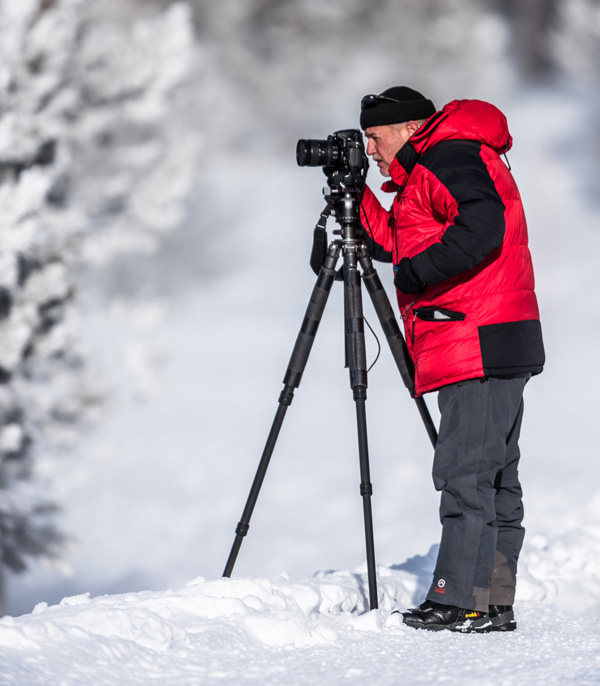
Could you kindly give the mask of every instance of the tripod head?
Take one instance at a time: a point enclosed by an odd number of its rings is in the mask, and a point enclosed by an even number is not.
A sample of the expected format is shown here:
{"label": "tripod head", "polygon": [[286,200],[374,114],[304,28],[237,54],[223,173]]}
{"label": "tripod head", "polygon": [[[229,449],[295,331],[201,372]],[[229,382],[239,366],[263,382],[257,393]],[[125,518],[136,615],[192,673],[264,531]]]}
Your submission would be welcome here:
{"label": "tripod head", "polygon": [[340,228],[334,229],[333,233],[340,236],[344,245],[357,242],[362,239],[363,231],[360,222],[360,195],[353,191],[347,189],[326,187],[323,191],[328,204],[331,209],[330,214],[334,216]]}
{"label": "tripod head", "polygon": [[[314,273],[318,275],[327,256],[329,243],[326,226],[328,218],[333,215],[341,228],[333,230],[334,234],[341,236],[340,245],[347,248],[351,245],[356,246],[362,244],[363,230],[360,221],[360,195],[354,191],[340,186],[334,187],[324,187],[324,195],[327,203],[320,215],[313,232],[313,243],[310,258],[310,265]],[[336,278],[342,280],[341,271]]]}

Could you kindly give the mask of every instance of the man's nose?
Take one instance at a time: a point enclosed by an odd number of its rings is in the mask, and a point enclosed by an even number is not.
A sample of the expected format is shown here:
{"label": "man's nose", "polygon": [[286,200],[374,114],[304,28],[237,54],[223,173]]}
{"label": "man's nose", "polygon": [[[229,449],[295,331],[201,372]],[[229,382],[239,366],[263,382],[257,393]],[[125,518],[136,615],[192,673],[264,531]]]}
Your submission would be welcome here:
{"label": "man's nose", "polygon": [[368,155],[374,155],[376,150],[375,151],[375,146],[372,140],[370,138],[368,141],[366,153]]}

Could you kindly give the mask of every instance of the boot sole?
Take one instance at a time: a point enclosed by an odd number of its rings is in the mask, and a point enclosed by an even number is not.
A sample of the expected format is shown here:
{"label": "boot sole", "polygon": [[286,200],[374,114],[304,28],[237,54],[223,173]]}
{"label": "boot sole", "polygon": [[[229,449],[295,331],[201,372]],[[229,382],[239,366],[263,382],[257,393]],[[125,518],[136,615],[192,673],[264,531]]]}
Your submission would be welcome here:
{"label": "boot sole", "polygon": [[[412,622],[404,620],[404,624],[411,628],[418,629],[422,629],[430,631],[438,631],[447,630],[459,633],[487,633],[494,630],[490,619],[488,617],[473,621],[464,621],[447,624],[429,624],[417,622]],[[499,630],[511,630],[509,629],[496,629]]]}

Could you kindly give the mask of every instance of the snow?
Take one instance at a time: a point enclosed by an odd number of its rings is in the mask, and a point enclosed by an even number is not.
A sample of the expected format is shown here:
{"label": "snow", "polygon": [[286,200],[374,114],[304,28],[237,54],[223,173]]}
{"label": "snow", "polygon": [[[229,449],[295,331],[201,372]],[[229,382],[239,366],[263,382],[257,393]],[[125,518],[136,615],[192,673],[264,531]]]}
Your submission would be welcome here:
{"label": "snow", "polygon": [[559,684],[596,685],[600,679],[599,618],[590,614],[579,618],[559,613],[551,604],[542,605],[529,601],[520,603],[517,632],[504,634],[466,635],[419,632],[402,625],[400,615],[391,613],[394,607],[410,605],[419,573],[432,570],[414,564],[411,572],[387,567],[378,568],[380,609],[366,612],[364,571],[325,573],[308,580],[294,580],[288,577],[206,580],[199,578],[174,591],[144,592],[90,598],[88,594],[67,597],[53,607],[41,602],[30,615],[0,620],[0,683],[4,686],[45,686],[53,682],[66,686],[141,685],[156,682],[164,686],[224,684],[376,684],[380,686],[407,684],[453,683],[456,676],[485,685],[508,684],[530,685]]}

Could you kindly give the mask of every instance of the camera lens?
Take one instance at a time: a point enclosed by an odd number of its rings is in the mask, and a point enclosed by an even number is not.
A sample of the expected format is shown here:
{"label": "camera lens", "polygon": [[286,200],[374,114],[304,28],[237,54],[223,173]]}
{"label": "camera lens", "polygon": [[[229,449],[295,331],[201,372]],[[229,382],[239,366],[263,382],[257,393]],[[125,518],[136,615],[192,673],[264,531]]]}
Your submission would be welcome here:
{"label": "camera lens", "polygon": [[297,162],[299,166],[329,166],[336,165],[340,155],[340,151],[338,143],[334,140],[300,139],[297,144],[296,155]]}

